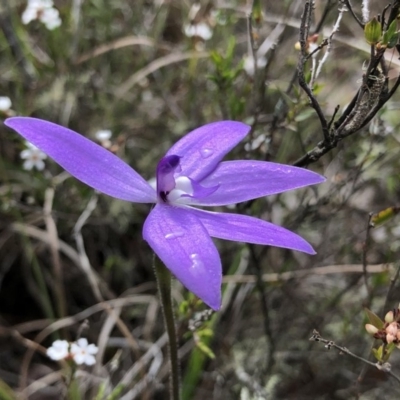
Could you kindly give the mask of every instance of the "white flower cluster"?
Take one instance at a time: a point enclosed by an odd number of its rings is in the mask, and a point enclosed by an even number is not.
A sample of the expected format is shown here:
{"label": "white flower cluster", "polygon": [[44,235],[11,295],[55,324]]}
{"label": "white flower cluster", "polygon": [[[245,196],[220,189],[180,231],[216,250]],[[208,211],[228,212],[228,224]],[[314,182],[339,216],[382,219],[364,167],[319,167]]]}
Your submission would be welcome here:
{"label": "white flower cluster", "polygon": [[[246,55],[244,58],[243,68],[247,74],[248,76],[253,77],[255,73],[255,66],[254,59],[252,56]],[[265,67],[267,63],[267,59],[263,56],[259,56],[257,57],[256,66],[258,70],[259,70]]]}
{"label": "white flower cluster", "polygon": [[96,360],[94,356],[98,351],[98,347],[93,344],[89,344],[86,338],[81,338],[74,342],[70,343],[65,340],[58,340],[54,341],[51,347],[47,349],[46,353],[49,358],[55,361],[58,361],[68,359],[72,359],[77,365],[81,365],[85,364],[90,366],[95,364]]}
{"label": "white flower cluster", "polygon": [[190,38],[193,37],[197,37],[205,41],[206,41],[212,38],[213,32],[210,26],[204,22],[200,22],[196,24],[189,24],[185,25],[184,30],[185,35]]}
{"label": "white flower cluster", "polygon": [[27,8],[25,10],[22,15],[22,21],[24,25],[28,24],[34,20],[39,20],[45,25],[47,29],[52,30],[60,26],[62,22],[60,18],[58,10],[54,8],[53,0],[28,0]]}
{"label": "white flower cluster", "polygon": [[246,151],[253,151],[258,149],[269,142],[269,140],[264,133],[259,135],[255,139],[248,143],[246,143],[244,147]]}
{"label": "white flower cluster", "polygon": [[108,140],[111,138],[112,134],[111,130],[105,129],[100,129],[102,130],[98,130],[95,134],[95,138],[100,141],[103,141]]}
{"label": "white flower cluster", "polygon": [[190,22],[184,26],[183,30],[185,35],[189,38],[197,38],[206,41],[210,39],[213,35],[213,31],[209,23],[208,23],[203,19],[199,20],[198,15],[201,9],[200,3],[194,3],[191,8],[189,12],[188,18]]}
{"label": "white flower cluster", "polygon": [[95,137],[100,143],[104,148],[109,149],[111,148],[112,144],[111,140],[110,140],[112,136],[112,131],[107,129],[100,129],[102,130],[98,130],[95,134]]}
{"label": "white flower cluster", "polygon": [[7,111],[11,109],[12,103],[9,97],[5,96],[0,96],[0,111]]}
{"label": "white flower cluster", "polygon": [[23,150],[20,154],[20,157],[25,160],[23,164],[23,168],[28,171],[29,171],[35,168],[39,171],[44,170],[45,165],[44,161],[48,156],[35,146],[29,142],[26,142],[27,149]]}

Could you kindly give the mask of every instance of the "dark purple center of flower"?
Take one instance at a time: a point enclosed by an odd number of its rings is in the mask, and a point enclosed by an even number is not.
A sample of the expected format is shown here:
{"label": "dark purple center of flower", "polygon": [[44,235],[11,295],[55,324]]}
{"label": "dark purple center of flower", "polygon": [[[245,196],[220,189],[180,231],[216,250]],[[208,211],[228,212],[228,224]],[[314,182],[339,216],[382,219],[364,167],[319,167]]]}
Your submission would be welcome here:
{"label": "dark purple center of flower", "polygon": [[159,195],[162,201],[166,203],[167,203],[167,198],[168,192],[159,192]]}
{"label": "dark purple center of flower", "polygon": [[175,155],[171,155],[162,158],[157,166],[157,192],[159,197],[162,201],[166,203],[168,194],[175,188],[175,183],[174,174],[181,170],[179,161],[181,157]]}
{"label": "dark purple center of flower", "polygon": [[183,171],[180,164],[181,157],[176,155],[170,155],[161,159],[157,167],[157,191],[158,199],[164,203],[169,203],[173,204],[182,203],[187,204],[191,202],[191,199],[202,199],[212,194],[218,189],[219,185],[211,187],[204,187],[198,182],[183,174],[179,174]]}

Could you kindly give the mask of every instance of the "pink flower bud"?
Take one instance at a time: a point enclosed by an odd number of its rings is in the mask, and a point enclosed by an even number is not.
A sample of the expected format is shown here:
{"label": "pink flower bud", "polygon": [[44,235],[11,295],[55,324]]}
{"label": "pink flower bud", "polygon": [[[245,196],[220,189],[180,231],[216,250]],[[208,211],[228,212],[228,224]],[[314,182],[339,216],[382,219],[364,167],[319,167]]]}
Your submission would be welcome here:
{"label": "pink flower bud", "polygon": [[389,311],[385,316],[385,322],[390,323],[392,323],[394,320],[394,316],[393,311]]}
{"label": "pink flower bud", "polygon": [[366,331],[370,334],[372,335],[376,334],[379,330],[374,325],[370,324],[366,324],[365,327]]}

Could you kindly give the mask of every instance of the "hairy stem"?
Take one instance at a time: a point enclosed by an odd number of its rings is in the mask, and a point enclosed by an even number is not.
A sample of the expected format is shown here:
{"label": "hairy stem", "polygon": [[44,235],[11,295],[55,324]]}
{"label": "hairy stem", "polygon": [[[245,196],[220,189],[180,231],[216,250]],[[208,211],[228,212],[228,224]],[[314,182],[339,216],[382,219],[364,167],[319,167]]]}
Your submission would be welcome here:
{"label": "hairy stem", "polygon": [[171,275],[169,271],[157,256],[154,256],[154,267],[160,299],[165,325],[169,340],[170,375],[170,388],[171,400],[180,400],[180,368],[179,364],[177,340],[175,325],[175,321],[172,304],[171,291]]}

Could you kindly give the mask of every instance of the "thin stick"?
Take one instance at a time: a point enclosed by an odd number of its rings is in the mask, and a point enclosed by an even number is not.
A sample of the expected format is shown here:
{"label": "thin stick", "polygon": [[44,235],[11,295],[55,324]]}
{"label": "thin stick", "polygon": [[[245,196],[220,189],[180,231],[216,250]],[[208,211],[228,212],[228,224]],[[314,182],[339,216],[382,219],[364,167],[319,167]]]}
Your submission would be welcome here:
{"label": "thin stick", "polygon": [[367,261],[367,255],[369,247],[370,237],[370,232],[373,227],[371,220],[373,213],[370,213],[369,216],[367,224],[366,235],[365,240],[363,244],[362,260],[363,266],[363,273],[364,285],[366,289],[368,296],[367,304],[369,308],[372,298],[372,290],[368,282]]}
{"label": "thin stick", "polygon": [[83,238],[81,231],[87,220],[91,216],[97,205],[98,197],[96,193],[91,197],[85,209],[82,213],[74,226],[73,233],[76,243],[80,260],[80,264],[88,280],[94,295],[97,301],[99,302],[104,300],[100,290],[98,281],[93,273],[93,269],[87,256],[85,249]]}
{"label": "thin stick", "polygon": [[350,0],[344,0],[344,3],[347,7],[355,20],[362,29],[364,29],[364,24],[358,17],[355,13],[350,2]]}
{"label": "thin stick", "polygon": [[344,11],[345,13],[348,9],[344,6],[340,9],[339,10],[339,14],[336,21],[334,25],[331,33],[327,40],[327,46],[326,51],[324,55],[320,60],[318,64],[318,66],[312,81],[310,83],[310,87],[313,88],[314,84],[314,82],[319,76],[322,70],[323,65],[324,65],[328,58],[330,54],[332,47],[333,36],[339,31],[341,21],[343,17]]}
{"label": "thin stick", "polygon": [[63,271],[62,264],[59,252],[58,235],[56,224],[53,218],[52,213],[53,202],[55,189],[51,187],[46,189],[45,194],[45,200],[43,212],[44,212],[44,218],[49,239],[49,244],[53,265],[53,274],[55,283],[54,288],[54,293],[57,300],[58,317],[62,318],[66,316],[66,299],[63,278]]}
{"label": "thin stick", "polygon": [[329,143],[331,142],[327,121],[319,104],[312,92],[312,90],[307,83],[305,78],[304,69],[307,58],[307,39],[309,35],[310,26],[311,22],[311,16],[312,10],[314,3],[313,1],[307,1],[304,6],[304,11],[301,20],[299,40],[301,48],[301,50],[298,61],[297,70],[298,81],[300,86],[305,92],[309,99],[311,105],[316,112],[320,121],[321,126],[323,133],[324,141]]}
{"label": "thin stick", "polygon": [[369,20],[370,16],[369,4],[369,0],[363,0],[362,3],[362,20],[365,25]]}
{"label": "thin stick", "polygon": [[[344,264],[342,265],[333,265],[304,269],[298,269],[293,271],[289,271],[281,273],[271,273],[263,274],[261,278],[264,283],[272,283],[286,281],[293,279],[302,279],[308,276],[322,276],[336,274],[363,274],[364,268],[363,264]],[[257,279],[256,275],[229,275],[223,277],[223,283],[245,284],[250,283],[256,283]],[[391,263],[386,264],[367,265],[366,270],[368,274],[391,273],[395,271],[395,265]]]}
{"label": "thin stick", "polygon": [[312,337],[308,340],[313,341],[325,343],[325,347],[329,350],[332,348],[338,349],[341,353],[346,354],[364,363],[374,367],[381,371],[385,372],[393,378],[400,383],[400,378],[391,371],[391,365],[388,363],[375,363],[368,360],[353,353],[345,347],[339,346],[334,342],[330,340],[325,339],[321,337],[318,331],[314,330]]}

